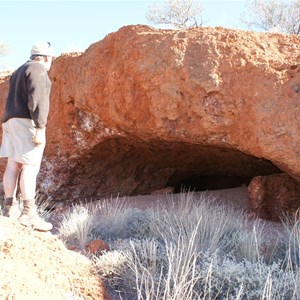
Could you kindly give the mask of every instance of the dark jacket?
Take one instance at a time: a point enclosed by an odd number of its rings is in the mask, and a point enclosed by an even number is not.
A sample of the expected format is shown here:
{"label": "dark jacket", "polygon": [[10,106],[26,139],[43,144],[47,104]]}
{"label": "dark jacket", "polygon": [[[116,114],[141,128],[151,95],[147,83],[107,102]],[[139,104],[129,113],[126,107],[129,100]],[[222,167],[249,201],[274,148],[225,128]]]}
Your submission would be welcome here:
{"label": "dark jacket", "polygon": [[42,128],[46,127],[49,110],[51,83],[46,69],[40,62],[29,60],[15,71],[10,78],[10,85],[7,99],[5,109],[3,121],[4,122],[11,118],[27,118],[33,120],[37,128]]}

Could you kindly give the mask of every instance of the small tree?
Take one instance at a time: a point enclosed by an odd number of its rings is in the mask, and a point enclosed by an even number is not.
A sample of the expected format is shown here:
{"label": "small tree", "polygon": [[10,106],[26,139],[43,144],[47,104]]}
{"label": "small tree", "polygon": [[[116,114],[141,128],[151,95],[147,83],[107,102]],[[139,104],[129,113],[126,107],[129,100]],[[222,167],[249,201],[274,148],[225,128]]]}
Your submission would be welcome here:
{"label": "small tree", "polygon": [[155,2],[149,9],[146,14],[146,18],[150,23],[155,24],[163,24],[170,25],[176,28],[180,29],[184,29],[194,27],[198,27],[202,26],[203,22],[201,15],[204,9],[198,0],[166,0],[161,3]]}
{"label": "small tree", "polygon": [[7,55],[8,53],[9,55],[9,48],[4,44],[0,43],[0,57],[3,56]]}
{"label": "small tree", "polygon": [[295,0],[291,5],[289,14],[291,22],[290,23],[291,32],[289,33],[300,34],[300,0]]}
{"label": "small tree", "polygon": [[[0,58],[9,54],[11,50],[10,49],[8,46],[2,43],[0,43]],[[0,73],[2,69],[6,69],[5,65],[2,64],[0,60]]]}
{"label": "small tree", "polygon": [[276,31],[288,34],[300,34],[300,0],[294,0],[290,1],[286,0],[249,0],[247,4],[247,11],[244,15],[242,21],[247,27],[251,29],[255,28],[260,29],[266,31]]}

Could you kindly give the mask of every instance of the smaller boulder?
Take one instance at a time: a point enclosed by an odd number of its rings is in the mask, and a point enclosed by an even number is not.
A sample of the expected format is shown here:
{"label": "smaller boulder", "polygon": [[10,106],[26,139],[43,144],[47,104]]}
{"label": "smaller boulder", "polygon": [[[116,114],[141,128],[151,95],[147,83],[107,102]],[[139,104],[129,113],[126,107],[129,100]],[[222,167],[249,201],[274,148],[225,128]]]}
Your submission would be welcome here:
{"label": "smaller boulder", "polygon": [[284,173],[280,174],[275,174],[267,176],[257,176],[253,178],[248,186],[248,197],[251,214],[259,218],[275,221],[280,221],[284,215],[294,215],[300,207],[300,183],[291,177]]}
{"label": "smaller boulder", "polygon": [[86,250],[90,253],[96,255],[96,254],[100,254],[104,251],[108,251],[110,250],[109,247],[103,240],[98,239],[90,242],[86,245]]}

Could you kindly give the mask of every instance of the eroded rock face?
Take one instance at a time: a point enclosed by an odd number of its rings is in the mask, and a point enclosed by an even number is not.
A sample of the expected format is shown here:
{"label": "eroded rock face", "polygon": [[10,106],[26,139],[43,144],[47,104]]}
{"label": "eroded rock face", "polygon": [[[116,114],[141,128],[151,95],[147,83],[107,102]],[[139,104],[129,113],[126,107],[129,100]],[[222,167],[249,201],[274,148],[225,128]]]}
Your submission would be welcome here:
{"label": "eroded rock face", "polygon": [[279,221],[289,214],[292,215],[300,208],[300,183],[286,174],[274,174],[267,176],[257,176],[252,179],[248,187],[248,192],[250,208],[254,216],[261,218],[275,221]]}
{"label": "eroded rock face", "polygon": [[[120,195],[146,194],[170,185],[179,190],[182,185],[198,189],[232,187],[250,183],[251,177],[283,172],[300,181],[300,124],[299,120],[300,80],[297,63],[300,46],[300,37],[292,35],[265,34],[219,28],[198,28],[185,31],[169,30],[157,30],[144,26],[127,26],[92,45],[83,54],[63,55],[54,61],[50,74],[52,81],[51,108],[48,126],[48,140],[40,178],[41,189],[56,200],[64,199],[79,200]],[[5,100],[8,84],[5,80],[0,86],[0,102],[2,106]]]}

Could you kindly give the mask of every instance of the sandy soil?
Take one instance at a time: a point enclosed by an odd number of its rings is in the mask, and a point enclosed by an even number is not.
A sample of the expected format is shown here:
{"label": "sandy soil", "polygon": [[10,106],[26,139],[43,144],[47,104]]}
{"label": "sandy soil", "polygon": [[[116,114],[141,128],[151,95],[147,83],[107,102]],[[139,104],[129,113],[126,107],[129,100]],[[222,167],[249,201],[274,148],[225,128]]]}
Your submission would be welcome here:
{"label": "sandy soil", "polygon": [[58,238],[49,233],[44,233],[30,230],[7,218],[0,216],[0,263],[1,267],[0,278],[0,299],[11,300],[80,300],[92,300],[111,299],[107,296],[101,280],[96,274],[88,258],[78,253],[68,250]]}
{"label": "sandy soil", "polygon": [[[219,202],[230,205],[238,209],[246,210],[248,209],[247,192],[247,188],[245,185],[244,187],[232,188],[231,189],[215,190],[200,192],[191,192],[198,198],[204,198],[213,201]],[[169,205],[170,201],[179,201],[181,194],[171,194],[167,193],[162,190],[161,193],[158,191],[151,195],[147,195],[128,197],[119,198],[125,201],[126,205],[142,209],[154,207],[158,205]]]}

